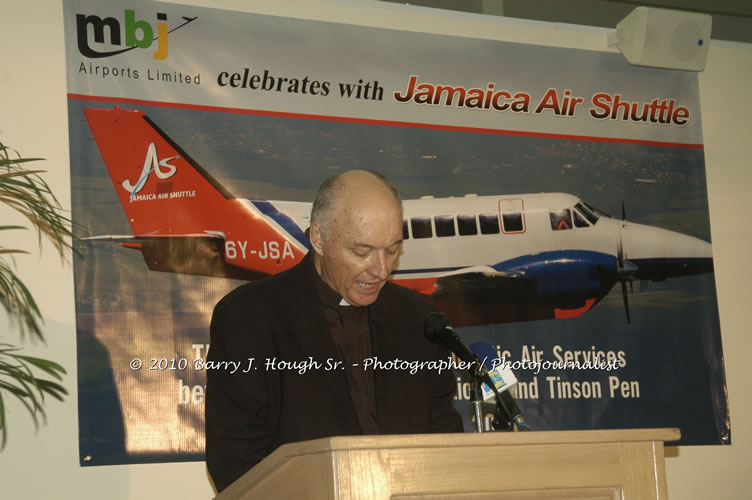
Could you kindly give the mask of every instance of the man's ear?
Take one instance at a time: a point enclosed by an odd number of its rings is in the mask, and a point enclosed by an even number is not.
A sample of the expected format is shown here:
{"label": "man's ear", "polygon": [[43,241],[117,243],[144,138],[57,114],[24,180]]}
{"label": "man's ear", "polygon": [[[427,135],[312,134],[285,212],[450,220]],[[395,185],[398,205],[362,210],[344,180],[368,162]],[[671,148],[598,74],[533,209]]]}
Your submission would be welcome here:
{"label": "man's ear", "polygon": [[313,249],[319,256],[323,256],[323,238],[321,232],[321,228],[318,222],[313,222],[310,227],[309,235],[309,239],[311,243]]}

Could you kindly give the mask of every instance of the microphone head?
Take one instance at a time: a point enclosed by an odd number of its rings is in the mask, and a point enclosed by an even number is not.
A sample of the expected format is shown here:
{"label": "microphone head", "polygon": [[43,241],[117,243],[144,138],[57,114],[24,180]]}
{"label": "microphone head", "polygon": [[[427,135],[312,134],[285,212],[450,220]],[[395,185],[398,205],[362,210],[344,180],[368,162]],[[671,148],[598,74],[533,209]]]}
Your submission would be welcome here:
{"label": "microphone head", "polygon": [[445,328],[449,327],[449,322],[447,317],[445,314],[438,312],[431,312],[426,318],[424,322],[424,332],[427,338],[432,342],[436,342],[437,335]]}

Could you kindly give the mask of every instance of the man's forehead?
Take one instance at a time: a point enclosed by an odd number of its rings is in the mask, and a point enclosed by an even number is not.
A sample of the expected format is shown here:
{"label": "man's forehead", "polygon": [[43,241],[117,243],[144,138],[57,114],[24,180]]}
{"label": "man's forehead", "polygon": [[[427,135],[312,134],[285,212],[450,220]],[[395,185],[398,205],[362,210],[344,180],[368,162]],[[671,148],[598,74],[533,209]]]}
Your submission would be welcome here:
{"label": "man's forehead", "polygon": [[394,223],[370,225],[364,224],[339,222],[333,225],[332,231],[336,237],[344,240],[348,240],[348,244],[374,245],[375,241],[383,242],[388,240],[390,245],[394,242],[402,239],[402,225],[400,219],[394,219]]}
{"label": "man's forehead", "polygon": [[336,219],[344,223],[352,223],[352,220],[368,223],[373,222],[379,222],[386,218],[402,218],[402,208],[400,203],[388,194],[370,192],[372,193],[363,193],[359,196],[343,197],[335,206]]}
{"label": "man's forehead", "polygon": [[361,248],[377,249],[382,248],[389,248],[402,243],[403,241],[401,234],[400,237],[392,240],[386,240],[385,242],[381,243],[364,241],[356,239],[352,241],[351,245],[352,247]]}
{"label": "man's forehead", "polygon": [[332,236],[346,246],[366,246],[374,248],[387,248],[402,240],[402,221],[401,214],[393,212],[390,214],[373,211],[371,217],[367,214],[355,214],[351,213],[336,217],[335,222],[331,228]]}

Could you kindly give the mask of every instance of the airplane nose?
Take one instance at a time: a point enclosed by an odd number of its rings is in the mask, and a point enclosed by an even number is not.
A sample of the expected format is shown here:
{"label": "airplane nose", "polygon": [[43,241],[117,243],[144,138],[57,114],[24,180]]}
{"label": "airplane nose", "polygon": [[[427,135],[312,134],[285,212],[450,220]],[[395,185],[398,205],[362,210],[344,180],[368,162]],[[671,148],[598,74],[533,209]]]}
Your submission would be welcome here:
{"label": "airplane nose", "polygon": [[622,236],[624,240],[625,257],[639,268],[634,278],[641,279],[662,280],[669,277],[694,275],[713,271],[712,252],[712,244],[695,237],[655,227],[636,224],[626,224],[622,230]]}
{"label": "airplane nose", "polygon": [[712,245],[704,240],[683,234],[666,231],[665,240],[666,250],[669,258],[712,258]]}

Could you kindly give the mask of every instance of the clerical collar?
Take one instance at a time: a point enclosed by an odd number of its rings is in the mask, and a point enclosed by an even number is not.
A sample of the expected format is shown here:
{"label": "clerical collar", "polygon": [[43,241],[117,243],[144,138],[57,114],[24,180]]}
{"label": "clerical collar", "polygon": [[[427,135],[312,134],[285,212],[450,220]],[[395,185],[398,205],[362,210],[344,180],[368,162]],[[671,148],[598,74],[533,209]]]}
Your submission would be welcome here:
{"label": "clerical collar", "polygon": [[316,269],[311,258],[311,269],[314,276],[314,280],[318,294],[322,302],[326,305],[334,307],[341,306],[349,307],[352,305],[337,292],[328,285],[319,274]]}

